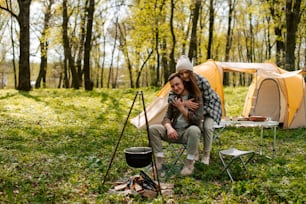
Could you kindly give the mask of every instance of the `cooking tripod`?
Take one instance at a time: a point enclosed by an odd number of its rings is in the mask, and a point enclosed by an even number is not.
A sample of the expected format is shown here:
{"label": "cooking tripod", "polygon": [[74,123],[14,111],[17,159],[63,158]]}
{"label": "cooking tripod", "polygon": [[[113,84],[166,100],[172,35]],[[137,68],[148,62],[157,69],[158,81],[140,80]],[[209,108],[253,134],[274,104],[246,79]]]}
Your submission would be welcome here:
{"label": "cooking tripod", "polygon": [[[146,128],[149,145],[151,147],[150,143],[151,145],[149,134],[149,126],[146,111],[144,99],[143,91],[137,91],[132,104],[129,111],[128,115],[126,119],[122,130],[120,136],[118,140],[114,151],[111,159],[103,181],[102,186],[104,186],[105,182],[113,161],[115,157],[117,151],[121,140],[123,136],[124,131],[131,113],[135,103],[137,97],[142,100],[143,110],[145,116]],[[159,194],[162,195],[160,185],[160,183],[157,170],[156,171],[156,166],[155,155],[153,149],[152,150],[152,167],[154,178],[155,179],[156,179],[158,183],[158,187],[157,189]]]}

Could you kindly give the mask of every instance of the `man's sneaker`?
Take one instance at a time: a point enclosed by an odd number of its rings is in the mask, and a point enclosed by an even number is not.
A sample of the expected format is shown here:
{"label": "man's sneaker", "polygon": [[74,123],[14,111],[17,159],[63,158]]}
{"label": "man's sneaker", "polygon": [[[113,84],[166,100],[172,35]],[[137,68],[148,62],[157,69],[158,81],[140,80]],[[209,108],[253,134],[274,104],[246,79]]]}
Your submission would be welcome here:
{"label": "man's sneaker", "polygon": [[192,160],[186,159],[185,162],[183,169],[181,171],[181,175],[185,176],[189,176],[189,175],[193,174],[194,168],[194,161]]}
{"label": "man's sneaker", "polygon": [[156,167],[157,171],[161,170],[163,165],[165,161],[165,158],[163,157],[157,157],[155,158],[156,162]]}
{"label": "man's sneaker", "polygon": [[210,152],[204,152],[203,156],[201,160],[201,164],[202,163],[206,165],[209,165],[210,156]]}

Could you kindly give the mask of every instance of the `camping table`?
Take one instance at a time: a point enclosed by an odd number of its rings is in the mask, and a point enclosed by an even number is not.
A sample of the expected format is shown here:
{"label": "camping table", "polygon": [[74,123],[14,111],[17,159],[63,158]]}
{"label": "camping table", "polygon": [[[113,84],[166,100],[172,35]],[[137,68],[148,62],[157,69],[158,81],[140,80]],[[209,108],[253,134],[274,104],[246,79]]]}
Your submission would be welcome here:
{"label": "camping table", "polygon": [[222,125],[225,127],[241,127],[252,128],[256,127],[260,128],[260,145],[259,154],[262,155],[263,155],[262,147],[263,139],[263,132],[265,128],[272,128],[273,130],[273,158],[275,155],[276,135],[276,128],[278,127],[279,123],[278,121],[265,121],[261,122],[249,121],[238,121],[226,120],[222,120],[220,125]]}

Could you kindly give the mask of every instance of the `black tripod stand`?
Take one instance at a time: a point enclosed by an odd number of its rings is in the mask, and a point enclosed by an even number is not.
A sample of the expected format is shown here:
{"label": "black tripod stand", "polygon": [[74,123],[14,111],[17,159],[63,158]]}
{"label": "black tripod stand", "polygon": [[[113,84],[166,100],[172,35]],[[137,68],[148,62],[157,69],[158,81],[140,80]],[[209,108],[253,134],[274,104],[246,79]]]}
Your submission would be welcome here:
{"label": "black tripod stand", "polygon": [[[149,145],[151,148],[151,144],[149,134],[149,126],[146,111],[145,105],[143,92],[141,91],[137,91],[132,104],[129,111],[128,115],[125,121],[124,125],[117,143],[111,159],[103,181],[102,186],[104,186],[106,179],[107,176],[111,167],[112,163],[114,159],[118,148],[124,132],[126,126],[131,113],[138,95],[142,99],[143,111],[145,116],[146,128]],[[153,151],[152,158],[152,167],[154,178],[155,179],[157,179],[158,183],[158,192],[161,196],[162,195],[161,192],[160,183],[158,175],[156,168],[156,164],[154,151],[152,150]]]}

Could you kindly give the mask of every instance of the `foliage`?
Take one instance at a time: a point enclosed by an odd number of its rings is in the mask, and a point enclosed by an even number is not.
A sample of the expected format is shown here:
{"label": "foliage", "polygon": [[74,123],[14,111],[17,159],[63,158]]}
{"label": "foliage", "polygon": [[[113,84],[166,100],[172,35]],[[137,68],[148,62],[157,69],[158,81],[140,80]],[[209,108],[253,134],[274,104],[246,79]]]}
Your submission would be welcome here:
{"label": "foliage", "polygon": [[[160,181],[175,183],[174,193],[172,197],[157,198],[153,200],[145,199],[138,196],[128,198],[121,195],[110,194],[107,192],[111,185],[110,181],[125,180],[130,176],[139,172],[139,169],[133,169],[126,164],[122,150],[127,147],[147,144],[147,139],[144,131],[139,131],[128,123],[106,180],[106,184],[102,186],[103,180],[115,147],[136,93],[136,89],[97,89],[93,91],[44,89],[30,92],[19,92],[15,90],[1,90],[0,95],[0,193],[0,203],[126,203],[128,199],[134,203],[161,203],[171,200],[175,203],[305,203],[306,199],[305,192],[305,143],[306,129],[285,130],[279,129],[277,133],[277,144],[276,157],[272,160],[256,155],[252,162],[248,166],[248,172],[242,173],[238,164],[232,173],[236,181],[231,183],[225,174],[220,174],[222,167],[218,155],[218,151],[232,146],[243,149],[258,149],[258,129],[228,129],[223,132],[220,139],[214,142],[211,163],[208,167],[196,162],[194,176],[184,178],[179,175],[179,171],[182,166],[181,160],[167,176]],[[237,115],[242,111],[244,95],[248,89],[242,87],[225,89],[226,106],[228,114]],[[158,91],[156,88],[144,88],[145,103],[150,104]],[[271,154],[272,137],[264,136],[264,149],[266,154]],[[130,117],[135,117],[142,108],[137,99]]]}
{"label": "foliage", "polygon": [[[95,82],[94,87],[134,87],[135,78],[140,76],[139,81],[140,86],[155,85],[161,85],[167,77],[169,68],[173,68],[172,58],[177,59],[181,54],[188,54],[191,38],[192,22],[194,15],[192,11],[194,1],[179,0],[131,1],[100,0],[96,1],[93,22],[93,28],[90,59],[83,55],[84,35],[87,31],[85,19],[89,16],[85,0],[67,0],[69,21],[67,35],[68,35],[73,63],[78,66],[77,72],[85,83],[82,62],[85,57],[90,63],[90,79]],[[193,60],[195,65],[206,61],[209,53],[209,58],[219,61],[252,62],[273,62],[282,68],[304,69],[305,65],[304,55],[305,51],[305,1],[294,1],[276,0],[236,1],[228,1],[212,0],[203,3],[197,28],[197,58]],[[65,70],[65,52],[63,52],[63,8],[62,1],[55,1],[50,8],[51,15],[49,20],[48,29],[44,30],[47,8],[51,1],[31,1],[30,18],[30,38],[31,46],[19,53],[19,45],[23,45],[16,42],[28,32],[21,32],[17,19],[13,18],[9,10],[17,15],[19,11],[18,2],[30,2],[30,1],[10,1],[0,0],[0,11],[1,15],[0,26],[0,71],[2,71],[0,86],[12,88],[16,86],[18,80],[25,79],[27,83],[27,91],[30,87],[30,80],[39,80],[39,70],[33,69],[33,65],[38,62],[41,56],[47,57],[46,80],[46,88],[62,87],[63,73],[68,72],[69,88],[75,71]],[[10,65],[13,57],[13,61],[25,63],[27,70],[16,79],[15,75],[21,70]],[[30,51],[31,69],[28,68],[27,60],[17,59],[18,54],[23,54]],[[174,7],[173,19],[175,42],[174,56],[172,57],[174,40],[170,24],[172,3]],[[228,30],[229,14],[229,2],[234,3],[231,30]],[[47,43],[48,53],[45,49],[40,50],[41,42]],[[209,11],[214,13],[210,19]],[[300,10],[295,5],[301,4]],[[213,33],[208,29],[213,26]],[[208,40],[211,33],[212,41]]]}

